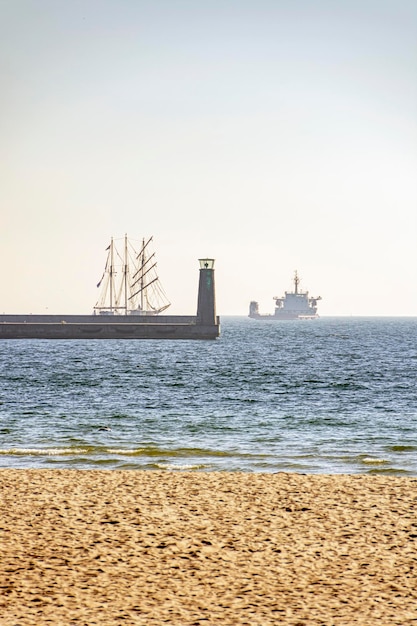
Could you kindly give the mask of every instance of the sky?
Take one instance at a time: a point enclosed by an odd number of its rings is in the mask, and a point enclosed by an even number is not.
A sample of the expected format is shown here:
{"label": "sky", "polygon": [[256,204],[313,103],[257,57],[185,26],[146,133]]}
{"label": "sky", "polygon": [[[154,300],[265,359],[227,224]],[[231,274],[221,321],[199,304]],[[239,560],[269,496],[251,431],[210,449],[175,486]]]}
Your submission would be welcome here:
{"label": "sky", "polygon": [[0,0],[0,259],[2,270],[0,313],[91,313],[98,297],[96,286],[102,275],[110,239],[154,237],[160,279],[172,305],[167,314],[196,313],[199,257],[215,258],[217,311],[221,315],[247,315],[251,299],[259,302],[261,313],[273,313],[273,298],[291,289],[295,269],[311,296],[321,296],[319,315],[417,316],[417,2],[411,0]]}

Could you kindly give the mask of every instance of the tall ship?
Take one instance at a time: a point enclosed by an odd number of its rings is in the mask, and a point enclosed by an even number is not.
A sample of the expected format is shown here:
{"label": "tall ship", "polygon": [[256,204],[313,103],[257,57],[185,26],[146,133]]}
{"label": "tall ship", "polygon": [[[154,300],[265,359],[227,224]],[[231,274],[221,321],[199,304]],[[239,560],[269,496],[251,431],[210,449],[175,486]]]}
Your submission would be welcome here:
{"label": "tall ship", "polygon": [[73,339],[89,340],[94,339],[190,339],[211,340],[220,336],[220,320],[216,313],[214,263],[214,259],[206,258],[198,259],[200,264],[196,315],[168,315],[164,312],[170,305],[157,275],[155,256],[151,249],[152,237],[143,241],[138,251],[125,235],[121,250],[117,248],[116,241],[112,238],[107,249],[107,259],[102,277],[96,287],[101,287],[101,294],[91,314],[0,314],[0,339],[58,339],[62,340]]}
{"label": "tall ship", "polygon": [[134,243],[125,235],[122,246],[117,246],[115,240],[111,238],[110,245],[105,249],[108,253],[103,274],[97,286],[101,290],[99,298],[94,308],[94,313],[101,315],[135,315],[150,316],[157,315],[165,311],[171,304],[168,299],[163,288],[158,275],[155,253],[151,247],[154,237],[144,238],[138,250]]}
{"label": "tall ship", "polygon": [[314,319],[318,317],[317,308],[317,304],[321,297],[310,297],[308,291],[303,291],[299,289],[300,279],[297,271],[295,271],[293,280],[294,284],[294,291],[286,291],[283,297],[274,297],[275,305],[275,310],[273,314],[260,314],[258,302],[254,301],[250,301],[249,317],[253,319],[266,320],[285,320],[308,319]]}

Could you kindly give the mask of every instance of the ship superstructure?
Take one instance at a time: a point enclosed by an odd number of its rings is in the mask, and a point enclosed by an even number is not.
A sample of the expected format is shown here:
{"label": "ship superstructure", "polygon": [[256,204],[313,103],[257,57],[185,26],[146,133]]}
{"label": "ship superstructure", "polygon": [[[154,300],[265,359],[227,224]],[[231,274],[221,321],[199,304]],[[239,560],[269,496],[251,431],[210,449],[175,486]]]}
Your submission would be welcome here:
{"label": "ship superstructure", "polygon": [[258,302],[254,301],[250,303],[249,317],[254,319],[269,320],[283,320],[306,319],[313,319],[318,317],[317,310],[317,304],[321,297],[310,297],[308,291],[303,291],[299,289],[300,279],[297,271],[295,271],[293,280],[294,284],[294,291],[286,291],[283,297],[274,297],[275,305],[275,310],[273,314],[265,315],[259,313],[259,307]]}

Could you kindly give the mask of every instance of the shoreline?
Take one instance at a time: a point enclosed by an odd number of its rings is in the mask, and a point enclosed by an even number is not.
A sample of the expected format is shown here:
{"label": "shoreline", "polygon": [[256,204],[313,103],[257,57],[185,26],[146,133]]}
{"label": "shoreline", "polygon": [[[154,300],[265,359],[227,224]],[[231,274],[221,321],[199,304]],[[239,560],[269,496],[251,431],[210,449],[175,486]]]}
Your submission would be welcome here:
{"label": "shoreline", "polygon": [[111,624],[184,626],[198,624],[240,625],[299,624],[311,625],[390,624],[395,625],[417,623],[417,521],[415,517],[417,478],[391,475],[345,474],[330,475],[286,473],[266,474],[235,472],[196,472],[144,470],[0,469],[0,551],[2,560],[0,609],[4,626],[56,624]]}

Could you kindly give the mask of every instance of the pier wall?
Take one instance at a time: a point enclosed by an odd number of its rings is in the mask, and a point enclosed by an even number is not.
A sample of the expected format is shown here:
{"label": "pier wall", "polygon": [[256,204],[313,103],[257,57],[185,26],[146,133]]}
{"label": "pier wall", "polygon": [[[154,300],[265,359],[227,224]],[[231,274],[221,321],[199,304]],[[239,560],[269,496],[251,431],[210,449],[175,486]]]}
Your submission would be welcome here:
{"label": "pier wall", "polygon": [[143,315],[79,315],[57,314],[46,315],[40,314],[4,314],[0,316],[0,323],[53,323],[57,324],[62,323],[95,324],[173,324],[189,324],[196,323],[196,316],[172,315],[157,315],[151,316]]}
{"label": "pier wall", "polygon": [[206,325],[191,323],[149,323],[145,322],[137,323],[104,323],[100,323],[58,322],[33,322],[26,323],[16,322],[0,322],[0,339],[215,339],[219,336],[220,330],[219,323],[214,325]]}

